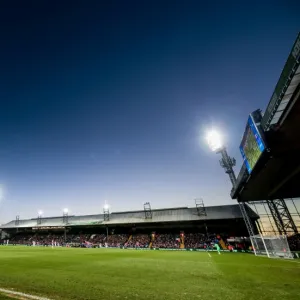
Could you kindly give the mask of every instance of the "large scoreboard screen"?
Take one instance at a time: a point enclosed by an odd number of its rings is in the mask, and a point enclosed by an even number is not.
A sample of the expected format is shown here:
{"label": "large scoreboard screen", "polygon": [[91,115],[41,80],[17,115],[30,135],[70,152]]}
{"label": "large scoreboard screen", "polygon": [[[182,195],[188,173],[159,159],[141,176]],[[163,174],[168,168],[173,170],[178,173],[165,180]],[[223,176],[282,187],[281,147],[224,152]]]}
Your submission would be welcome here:
{"label": "large scoreboard screen", "polygon": [[252,171],[257,162],[266,148],[265,144],[261,135],[257,127],[253,118],[252,114],[249,115],[247,123],[246,128],[242,141],[240,145],[240,151],[242,155],[245,164],[249,173],[250,175]]}

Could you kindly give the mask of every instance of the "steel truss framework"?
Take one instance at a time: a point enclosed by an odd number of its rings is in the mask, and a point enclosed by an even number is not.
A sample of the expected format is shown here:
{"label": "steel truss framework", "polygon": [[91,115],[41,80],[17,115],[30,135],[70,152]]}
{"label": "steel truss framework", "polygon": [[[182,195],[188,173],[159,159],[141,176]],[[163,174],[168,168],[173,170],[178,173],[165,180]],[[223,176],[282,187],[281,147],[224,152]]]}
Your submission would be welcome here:
{"label": "steel truss framework", "polygon": [[206,211],[203,200],[202,198],[197,198],[199,199],[195,199],[195,204],[197,211],[198,216],[207,216]]}
{"label": "steel truss framework", "polygon": [[[297,228],[284,199],[275,199],[271,200],[266,200],[266,203],[268,206],[277,228],[278,232],[282,235],[282,234],[286,235],[289,233],[297,234],[298,232]],[[224,147],[218,151],[222,156],[220,163],[221,166],[229,176],[229,177],[234,188],[236,184],[236,177],[233,168],[236,162],[234,158],[232,158],[228,155],[225,147]],[[240,209],[250,237],[255,235],[255,234],[252,222],[248,215],[247,208],[247,204],[239,202]],[[260,226],[257,227],[261,230]],[[255,247],[257,245],[252,245]]]}
{"label": "steel truss framework", "polygon": [[104,219],[104,221],[109,221],[110,217],[109,209],[106,207],[103,209]]}
{"label": "steel truss framework", "polygon": [[145,219],[152,219],[152,212],[150,202],[146,202],[145,204],[144,202],[144,207]]}
{"label": "steel truss framework", "polygon": [[[247,203],[250,204],[260,218],[260,219],[256,221],[256,223],[260,233],[262,234],[271,235],[275,234],[276,236],[276,231],[273,225],[272,218],[273,220],[273,218],[270,212],[269,213],[266,207],[267,205],[266,201],[257,201],[255,202],[251,202]],[[265,217],[268,219],[268,224],[271,228],[271,230],[270,231],[267,227],[266,229],[265,226],[263,222]],[[261,205],[262,206],[264,211],[263,213],[258,211],[257,206],[257,205]]]}
{"label": "steel truss framework", "polygon": [[297,234],[298,232],[297,228],[293,219],[291,215],[284,199],[277,199],[273,200],[266,200],[267,203],[279,233],[282,235],[282,234],[287,235],[287,234],[293,232],[291,233]]}
{"label": "steel truss framework", "polygon": [[234,158],[230,157],[229,156],[225,147],[224,147],[217,152],[217,153],[221,153],[222,157],[219,161],[221,166],[229,176],[231,182],[233,187],[236,185],[236,178],[233,168],[236,164],[236,160]]}
{"label": "steel truss framework", "polygon": [[245,223],[249,234],[249,236],[254,236],[256,234],[253,227],[253,224],[248,214],[247,210],[248,208],[246,204],[242,202],[239,202],[239,206]]}
{"label": "steel truss framework", "polygon": [[66,224],[68,223],[68,213],[63,213],[63,223]]}
{"label": "steel truss framework", "polygon": [[[243,216],[244,221],[249,235],[249,237],[253,237],[256,233],[255,233],[252,221],[249,216],[247,211],[248,207],[244,202],[238,202],[240,209]],[[257,243],[257,240],[251,238],[252,247],[257,250],[253,250],[257,252],[254,253],[257,253],[258,251],[258,249],[260,249]]]}
{"label": "steel truss framework", "polygon": [[[297,234],[299,230],[298,231],[297,224],[299,228],[300,214],[294,201],[291,197],[290,199],[280,199],[264,201],[260,201],[248,202],[260,217],[257,223],[259,230],[263,235],[273,235],[282,234],[286,235]],[[290,207],[294,207],[295,212],[291,212],[287,205],[288,203]],[[257,207],[264,208],[260,212]]]}
{"label": "steel truss framework", "polygon": [[20,220],[19,215],[16,216],[15,225],[18,226],[20,222]]}

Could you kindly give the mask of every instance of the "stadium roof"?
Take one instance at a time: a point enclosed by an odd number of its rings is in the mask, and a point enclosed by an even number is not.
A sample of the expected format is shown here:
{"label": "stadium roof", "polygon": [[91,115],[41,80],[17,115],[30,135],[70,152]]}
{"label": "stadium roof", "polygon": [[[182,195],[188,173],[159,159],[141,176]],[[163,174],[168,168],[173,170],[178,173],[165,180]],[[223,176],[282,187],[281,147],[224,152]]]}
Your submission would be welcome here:
{"label": "stadium roof", "polygon": [[282,72],[274,90],[261,123],[262,127],[265,131],[269,130],[271,126],[279,123],[283,116],[288,110],[291,105],[292,97],[296,89],[300,82],[300,33],[299,33],[294,44],[286,62]]}
{"label": "stadium roof", "polygon": [[[64,217],[57,217],[43,218],[39,220],[36,218],[16,221],[14,220],[4,225],[0,226],[1,229],[26,228],[39,227],[53,227],[74,226],[110,225],[117,225],[149,223],[182,222],[217,220],[241,219],[242,215],[238,204],[234,205],[218,206],[206,207],[206,216],[199,216],[196,208],[181,207],[177,208],[159,209],[152,210],[152,219],[145,219],[145,214],[144,210],[137,211],[121,212],[111,213],[109,217],[109,221],[104,221],[104,215],[102,214],[93,215],[73,216],[68,216],[68,223],[64,225]],[[249,207],[249,214],[251,218],[260,218]]]}

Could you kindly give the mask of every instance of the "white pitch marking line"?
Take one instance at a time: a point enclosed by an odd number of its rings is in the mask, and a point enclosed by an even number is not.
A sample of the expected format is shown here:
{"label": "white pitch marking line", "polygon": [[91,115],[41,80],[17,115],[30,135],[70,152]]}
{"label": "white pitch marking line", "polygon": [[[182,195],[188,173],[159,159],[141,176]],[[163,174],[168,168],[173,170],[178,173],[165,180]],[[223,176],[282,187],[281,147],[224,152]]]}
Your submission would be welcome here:
{"label": "white pitch marking line", "polygon": [[24,293],[11,290],[7,289],[0,288],[0,292],[1,292],[8,295],[12,295],[24,297],[29,299],[38,300],[51,300],[51,299],[43,297],[36,296],[29,294]]}
{"label": "white pitch marking line", "polygon": [[211,259],[211,256],[209,252],[207,252],[208,255]]}

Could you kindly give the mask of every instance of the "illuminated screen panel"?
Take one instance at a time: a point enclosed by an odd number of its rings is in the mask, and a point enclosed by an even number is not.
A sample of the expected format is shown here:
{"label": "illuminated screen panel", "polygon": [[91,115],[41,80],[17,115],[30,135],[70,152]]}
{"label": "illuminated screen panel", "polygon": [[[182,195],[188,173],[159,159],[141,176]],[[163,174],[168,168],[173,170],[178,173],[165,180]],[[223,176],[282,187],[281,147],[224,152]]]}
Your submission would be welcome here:
{"label": "illuminated screen panel", "polygon": [[242,155],[245,164],[250,175],[255,165],[264,151],[265,149],[265,145],[261,136],[251,116],[251,114],[248,119],[247,125],[246,128],[240,147],[240,151]]}

